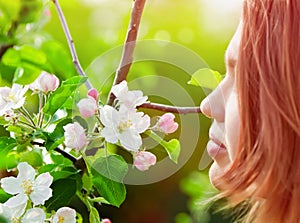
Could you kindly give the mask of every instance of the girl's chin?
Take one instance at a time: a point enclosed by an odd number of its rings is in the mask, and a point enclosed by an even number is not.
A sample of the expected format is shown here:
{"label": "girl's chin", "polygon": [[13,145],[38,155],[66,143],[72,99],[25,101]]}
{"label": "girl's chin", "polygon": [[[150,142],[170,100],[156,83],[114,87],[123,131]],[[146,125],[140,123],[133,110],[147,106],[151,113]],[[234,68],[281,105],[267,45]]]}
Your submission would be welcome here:
{"label": "girl's chin", "polygon": [[212,184],[212,185],[216,187],[217,189],[222,190],[222,183],[220,182],[220,178],[225,174],[231,163],[228,155],[222,154],[222,159],[217,159],[220,157],[215,157],[214,161],[211,166],[209,172],[209,177]]}

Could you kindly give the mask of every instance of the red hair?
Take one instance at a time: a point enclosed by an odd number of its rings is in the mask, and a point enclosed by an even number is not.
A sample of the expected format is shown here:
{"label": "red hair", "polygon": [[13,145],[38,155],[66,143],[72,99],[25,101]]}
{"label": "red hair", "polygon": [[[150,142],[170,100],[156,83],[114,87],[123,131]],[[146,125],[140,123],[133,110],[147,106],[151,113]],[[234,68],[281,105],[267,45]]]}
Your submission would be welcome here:
{"label": "red hair", "polygon": [[240,135],[238,152],[230,168],[219,180],[220,184],[225,183],[224,188],[219,196],[226,197],[235,204],[247,200],[250,205],[250,210],[244,218],[244,222],[254,222],[263,223],[267,222],[278,223],[286,222],[291,223],[300,222],[300,215],[299,211],[300,203],[300,0],[245,0],[242,21],[242,34],[236,71],[236,78],[239,101],[240,123]]}

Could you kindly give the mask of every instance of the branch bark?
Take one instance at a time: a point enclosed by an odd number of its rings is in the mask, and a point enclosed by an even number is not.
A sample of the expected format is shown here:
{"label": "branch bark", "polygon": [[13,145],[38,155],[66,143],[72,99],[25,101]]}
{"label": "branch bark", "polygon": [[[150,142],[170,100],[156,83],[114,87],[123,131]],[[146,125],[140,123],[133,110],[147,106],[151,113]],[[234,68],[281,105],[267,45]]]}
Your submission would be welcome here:
{"label": "branch bark", "polygon": [[[69,30],[65,17],[58,0],[52,0],[55,5],[63,30],[67,40],[69,48],[72,58],[73,63],[77,71],[81,76],[86,77],[86,75],[81,65],[77,55],[73,39]],[[91,84],[88,79],[85,84],[87,88],[90,89],[92,88],[92,84]]]}
{"label": "branch bark", "polygon": [[180,114],[187,114],[198,113],[202,113],[200,109],[200,107],[180,107],[167,105],[155,103],[153,103],[149,102],[151,103],[145,103],[138,107],[141,108],[146,108],[150,109],[159,110],[164,112],[168,112]]}
{"label": "branch bark", "polygon": [[[133,5],[130,22],[126,37],[125,44],[123,49],[122,56],[118,69],[117,68],[115,79],[113,85],[119,84],[121,82],[126,79],[132,63],[133,62],[133,58],[134,50],[136,45],[136,41],[138,33],[140,22],[146,0],[134,0]],[[107,105],[112,105],[115,98],[115,97],[110,91]]]}

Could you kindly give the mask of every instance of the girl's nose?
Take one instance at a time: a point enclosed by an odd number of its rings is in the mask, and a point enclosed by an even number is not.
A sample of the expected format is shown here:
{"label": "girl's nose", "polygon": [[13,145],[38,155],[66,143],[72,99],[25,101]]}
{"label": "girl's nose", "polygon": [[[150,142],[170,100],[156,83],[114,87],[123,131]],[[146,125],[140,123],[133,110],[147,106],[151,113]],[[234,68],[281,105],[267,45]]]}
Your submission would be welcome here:
{"label": "girl's nose", "polygon": [[212,118],[219,122],[224,122],[225,113],[224,104],[224,96],[222,93],[221,86],[218,86],[217,88],[202,101],[200,107],[201,110],[204,115],[210,118]]}

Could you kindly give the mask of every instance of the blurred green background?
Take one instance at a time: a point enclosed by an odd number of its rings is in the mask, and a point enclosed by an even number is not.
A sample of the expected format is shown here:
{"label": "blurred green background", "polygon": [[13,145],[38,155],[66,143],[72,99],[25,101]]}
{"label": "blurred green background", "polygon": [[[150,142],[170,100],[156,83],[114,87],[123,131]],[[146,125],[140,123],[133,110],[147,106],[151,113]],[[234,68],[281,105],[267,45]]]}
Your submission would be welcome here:
{"label": "blurred green background", "polygon": [[[192,74],[198,69],[204,67],[209,67],[225,74],[224,55],[227,46],[238,24],[241,6],[241,0],[192,0],[188,1],[178,0],[149,0],[146,4],[141,23],[134,63],[130,71],[128,78],[130,89],[142,89],[151,101],[179,106],[198,106],[208,91],[187,84]],[[108,206],[99,207],[101,217],[109,217],[113,223],[190,223],[227,222],[218,215],[207,213],[197,205],[197,201],[207,196],[208,192],[212,190],[207,177],[207,171],[210,159],[203,155],[207,139],[207,133],[211,121],[200,114],[190,114],[186,115],[177,115],[176,119],[180,124],[179,130],[172,136],[180,139],[182,150],[178,165],[174,165],[171,161],[164,159],[165,154],[160,154],[159,150],[155,151],[161,161],[147,172],[130,171],[126,180],[128,192],[127,199],[119,209]],[[102,91],[102,99],[107,98],[107,92],[113,81],[114,73],[118,66],[130,16],[132,4],[132,0],[61,0],[60,3],[65,14],[77,51],[80,61],[95,88]],[[67,49],[67,43],[53,4],[50,3],[51,17],[42,30],[48,37],[58,41]],[[143,110],[153,116],[162,114],[161,112],[150,110]],[[124,152],[123,156],[129,155]]]}

